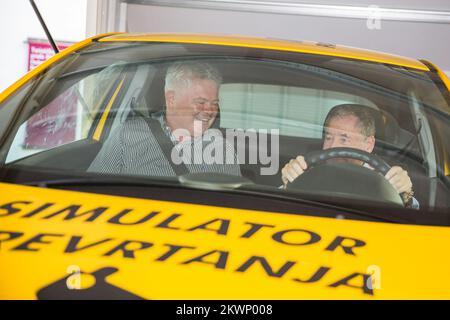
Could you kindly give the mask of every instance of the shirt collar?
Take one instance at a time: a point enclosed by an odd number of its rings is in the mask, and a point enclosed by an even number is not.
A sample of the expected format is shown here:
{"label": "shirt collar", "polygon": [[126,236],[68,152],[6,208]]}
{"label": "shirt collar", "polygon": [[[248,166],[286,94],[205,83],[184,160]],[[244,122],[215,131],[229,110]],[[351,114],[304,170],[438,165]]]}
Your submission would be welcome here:
{"label": "shirt collar", "polygon": [[[165,111],[159,111],[154,113],[151,116],[152,118],[158,120],[163,130],[175,145],[184,141],[177,140],[171,129],[167,123]],[[210,129],[209,129],[204,132],[203,131],[203,135],[194,139],[193,139],[188,140],[192,142],[197,139],[201,139],[206,136],[207,136],[211,133]]]}

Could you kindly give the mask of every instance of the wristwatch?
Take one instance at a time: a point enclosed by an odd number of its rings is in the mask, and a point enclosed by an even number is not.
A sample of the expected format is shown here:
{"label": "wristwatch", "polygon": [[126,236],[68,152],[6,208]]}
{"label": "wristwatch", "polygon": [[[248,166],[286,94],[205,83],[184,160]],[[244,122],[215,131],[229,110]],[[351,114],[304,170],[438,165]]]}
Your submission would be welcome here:
{"label": "wristwatch", "polygon": [[412,206],[413,200],[414,191],[411,189],[410,191],[401,193],[401,195],[403,202],[407,208]]}

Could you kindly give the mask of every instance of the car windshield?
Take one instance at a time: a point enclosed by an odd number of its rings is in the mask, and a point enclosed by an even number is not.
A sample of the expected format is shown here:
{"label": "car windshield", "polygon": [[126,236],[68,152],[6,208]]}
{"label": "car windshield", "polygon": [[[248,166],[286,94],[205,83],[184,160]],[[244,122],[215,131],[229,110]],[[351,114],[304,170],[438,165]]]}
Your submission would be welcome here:
{"label": "car windshield", "polygon": [[[45,173],[62,173],[66,178],[121,179],[145,183],[182,185],[191,188],[226,190],[231,193],[249,191],[253,194],[286,196],[290,199],[305,199],[355,208],[364,206],[393,212],[404,206],[427,213],[449,213],[450,125],[449,93],[435,72],[381,63],[312,54],[252,48],[195,44],[102,42],[92,44],[61,59],[9,97],[0,107],[1,162],[2,168]],[[384,176],[395,166],[407,173],[390,180]],[[2,180],[21,183],[21,174],[16,174]],[[400,184],[409,179],[413,187],[401,189]]]}

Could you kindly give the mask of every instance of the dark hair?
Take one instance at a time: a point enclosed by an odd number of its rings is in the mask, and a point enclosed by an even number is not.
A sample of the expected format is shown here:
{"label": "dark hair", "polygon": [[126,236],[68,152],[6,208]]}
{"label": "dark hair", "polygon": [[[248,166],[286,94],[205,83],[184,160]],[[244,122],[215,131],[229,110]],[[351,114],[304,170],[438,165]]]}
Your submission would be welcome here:
{"label": "dark hair", "polygon": [[375,126],[375,120],[373,115],[372,110],[376,111],[370,107],[362,105],[356,104],[342,104],[334,107],[330,110],[324,122],[324,128],[328,126],[329,122],[336,117],[340,117],[353,116],[357,117],[359,121],[358,125],[361,134],[365,135],[366,137],[375,136],[376,129]]}

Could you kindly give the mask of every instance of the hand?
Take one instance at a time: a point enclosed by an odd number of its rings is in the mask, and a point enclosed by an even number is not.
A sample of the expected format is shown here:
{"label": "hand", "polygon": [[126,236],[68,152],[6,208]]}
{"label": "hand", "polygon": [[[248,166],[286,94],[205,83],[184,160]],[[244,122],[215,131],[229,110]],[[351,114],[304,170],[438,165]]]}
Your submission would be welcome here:
{"label": "hand", "polygon": [[307,169],[307,165],[305,160],[303,156],[297,156],[297,158],[290,160],[290,162],[284,166],[281,172],[282,172],[282,180],[285,187],[288,182],[292,182],[299,176]]}
{"label": "hand", "polygon": [[400,194],[404,192],[408,192],[407,193],[412,191],[412,183],[407,171],[398,166],[394,166],[386,173],[385,177],[397,191]]}

